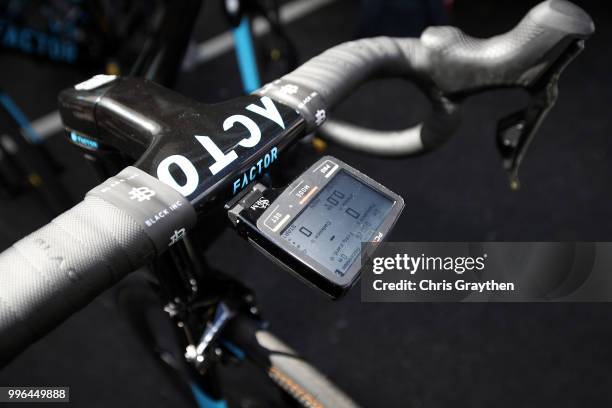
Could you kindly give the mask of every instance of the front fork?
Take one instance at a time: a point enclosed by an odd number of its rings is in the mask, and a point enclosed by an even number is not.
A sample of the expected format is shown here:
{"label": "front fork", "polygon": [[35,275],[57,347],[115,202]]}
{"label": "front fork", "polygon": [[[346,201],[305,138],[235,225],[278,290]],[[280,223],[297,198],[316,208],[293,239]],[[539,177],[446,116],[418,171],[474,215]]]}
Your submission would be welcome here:
{"label": "front fork", "polygon": [[177,359],[183,360],[186,364],[177,365],[182,379],[187,383],[198,406],[222,408],[226,407],[217,371],[219,363],[238,362],[244,358],[243,353],[230,343],[224,341],[222,334],[225,327],[237,315],[248,315],[256,320],[260,318],[253,293],[241,283],[226,275],[209,267],[201,255],[203,249],[195,247],[190,236],[186,236],[183,240],[178,242],[152,266],[157,282],[157,290],[165,303],[164,310],[170,318],[178,334],[179,348],[175,354]]}

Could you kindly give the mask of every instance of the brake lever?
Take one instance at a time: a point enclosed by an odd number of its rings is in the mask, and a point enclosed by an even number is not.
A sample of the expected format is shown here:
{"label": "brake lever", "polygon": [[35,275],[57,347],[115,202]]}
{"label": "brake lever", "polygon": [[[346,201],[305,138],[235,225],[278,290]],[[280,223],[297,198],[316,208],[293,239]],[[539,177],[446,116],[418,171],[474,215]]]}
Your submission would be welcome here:
{"label": "brake lever", "polygon": [[525,88],[530,95],[530,101],[526,108],[511,114],[498,121],[497,132],[497,147],[502,159],[504,168],[507,172],[511,190],[517,190],[521,187],[518,175],[519,168],[530,145],[550,111],[558,99],[558,84],[561,73],[583,50],[585,40],[577,40],[572,42],[549,69],[536,81],[531,85]]}

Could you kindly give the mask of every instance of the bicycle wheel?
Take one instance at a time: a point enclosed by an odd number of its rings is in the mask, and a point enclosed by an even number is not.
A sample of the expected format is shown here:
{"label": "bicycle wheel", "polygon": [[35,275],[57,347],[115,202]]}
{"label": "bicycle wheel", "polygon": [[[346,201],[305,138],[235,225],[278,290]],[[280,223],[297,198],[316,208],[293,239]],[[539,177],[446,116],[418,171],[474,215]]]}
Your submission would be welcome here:
{"label": "bicycle wheel", "polygon": [[223,338],[232,345],[236,347],[238,353],[244,353],[245,357],[250,360],[266,372],[267,376],[286,394],[300,406],[311,408],[322,408],[326,407],[343,408],[352,408],[359,407],[356,403],[312,365],[303,359],[293,350],[271,332],[261,327],[260,322],[246,316],[236,316],[224,331]]}

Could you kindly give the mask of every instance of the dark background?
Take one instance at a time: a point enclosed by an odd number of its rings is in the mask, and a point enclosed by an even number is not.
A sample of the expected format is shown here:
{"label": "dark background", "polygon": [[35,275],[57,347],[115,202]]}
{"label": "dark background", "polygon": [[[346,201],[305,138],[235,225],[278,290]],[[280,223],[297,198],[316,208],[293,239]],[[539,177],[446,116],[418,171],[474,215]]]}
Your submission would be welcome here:
{"label": "dark background", "polygon": [[[301,284],[266,259],[228,230],[209,251],[210,263],[240,278],[256,291],[265,317],[271,322],[273,330],[365,406],[573,406],[603,406],[612,403],[612,351],[612,308],[607,304],[361,304],[358,288],[338,303],[330,301]],[[378,159],[332,147],[328,151],[380,181],[404,197],[407,207],[390,240],[402,241],[569,240],[612,241],[612,216],[609,155],[612,151],[608,131],[612,94],[610,74],[611,14],[605,1],[576,1],[593,16],[598,30],[584,52],[562,76],[560,99],[533,145],[522,169],[522,190],[511,192],[494,145],[496,120],[520,106],[525,97],[515,91],[493,92],[472,98],[465,105],[464,121],[455,138],[434,154],[406,159]],[[116,310],[111,293],[106,293],[35,345],[0,372],[0,385],[70,385],[74,406],[184,406],[188,404],[145,353]],[[366,85],[338,109],[338,116],[382,129],[401,127],[416,123],[427,111],[426,99],[411,86],[400,81],[382,81]],[[53,110],[56,92],[84,78],[77,72],[17,57],[2,56],[0,84],[32,119]],[[359,24],[359,2],[340,0],[287,26],[303,61],[335,44],[354,38]],[[486,37],[509,30],[536,1],[465,0],[456,3],[451,22],[473,36]],[[214,102],[238,95],[241,89],[233,52],[181,75],[178,90],[201,101]],[[0,245],[2,249],[47,221],[31,193],[12,201],[0,201]],[[76,151],[58,136],[48,144],[68,167],[62,177],[74,197],[79,197],[96,182]],[[196,36],[199,42],[227,29],[214,1],[202,8]],[[231,384],[248,387],[250,379],[238,376]]]}

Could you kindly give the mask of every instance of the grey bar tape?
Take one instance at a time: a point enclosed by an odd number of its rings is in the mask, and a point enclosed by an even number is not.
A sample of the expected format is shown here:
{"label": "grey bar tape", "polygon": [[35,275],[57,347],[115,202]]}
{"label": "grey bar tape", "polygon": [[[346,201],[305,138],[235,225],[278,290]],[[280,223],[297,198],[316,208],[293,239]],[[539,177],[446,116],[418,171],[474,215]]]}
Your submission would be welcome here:
{"label": "grey bar tape", "polygon": [[278,102],[286,105],[294,109],[305,119],[306,123],[307,132],[313,131],[324,123],[327,117],[328,105],[320,93],[302,84],[297,84],[282,78],[267,84],[253,93],[260,96],[268,96],[272,99]]}
{"label": "grey bar tape", "polygon": [[158,254],[162,252],[182,238],[185,233],[196,225],[197,215],[191,203],[174,189],[138,168],[130,166],[125,168],[119,173],[88,192],[86,196],[96,196],[123,210],[130,215],[137,224],[141,225],[153,243]]}

